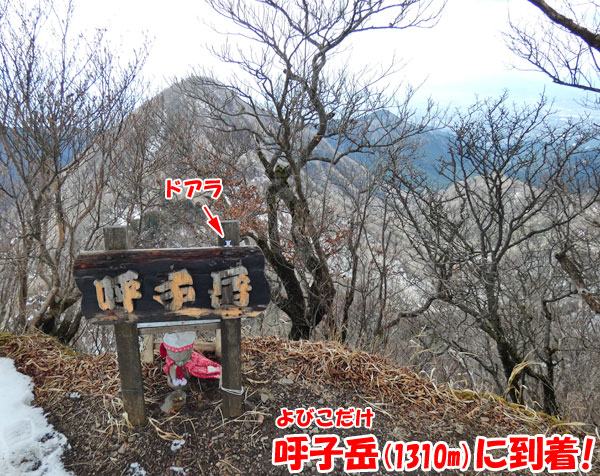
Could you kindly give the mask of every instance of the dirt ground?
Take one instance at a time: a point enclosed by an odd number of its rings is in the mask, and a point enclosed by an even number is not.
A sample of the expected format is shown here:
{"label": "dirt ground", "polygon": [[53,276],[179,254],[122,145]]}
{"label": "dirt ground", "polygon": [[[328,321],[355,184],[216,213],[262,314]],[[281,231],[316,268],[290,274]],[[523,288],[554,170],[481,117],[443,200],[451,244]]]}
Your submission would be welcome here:
{"label": "dirt ground", "polygon": [[[0,340],[0,355],[13,358],[19,370],[34,378],[36,404],[43,407],[55,428],[66,436],[71,446],[64,454],[64,466],[77,475],[189,475],[290,475],[287,466],[275,466],[271,463],[273,440],[292,433],[335,434],[341,437],[375,434],[381,450],[387,441],[447,441],[452,448],[464,440],[473,449],[476,436],[503,437],[513,434],[553,434],[570,433],[582,438],[585,427],[572,428],[557,420],[523,407],[509,404],[497,397],[441,387],[405,369],[392,366],[382,358],[330,343],[294,342],[273,338],[244,338],[243,354],[244,414],[237,419],[224,419],[221,410],[221,398],[217,381],[192,379],[185,407],[172,414],[164,414],[159,407],[170,392],[161,369],[161,360],[157,355],[154,363],[143,368],[148,424],[142,429],[129,427],[118,395],[119,385],[115,355],[85,356],[76,354],[47,337],[18,337],[3,335]],[[337,429],[327,430],[310,427],[305,431],[297,428],[279,429],[274,423],[283,408],[372,408],[375,414],[372,428]],[[315,461],[305,463],[302,474],[318,474]],[[346,474],[339,458],[331,474]],[[446,470],[443,474],[488,474],[471,471]],[[595,454],[591,474],[600,474]],[[380,470],[369,474],[390,474],[380,465]],[[435,474],[417,471],[412,474]],[[513,474],[533,474],[527,471]]]}

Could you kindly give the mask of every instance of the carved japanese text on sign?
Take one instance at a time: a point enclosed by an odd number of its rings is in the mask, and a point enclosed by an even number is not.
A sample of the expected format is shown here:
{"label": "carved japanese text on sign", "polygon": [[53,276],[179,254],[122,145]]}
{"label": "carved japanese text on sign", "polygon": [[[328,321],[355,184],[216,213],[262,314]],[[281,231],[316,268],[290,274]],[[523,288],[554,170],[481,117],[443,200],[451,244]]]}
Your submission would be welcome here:
{"label": "carved japanese text on sign", "polygon": [[74,269],[75,279],[83,295],[82,302],[82,312],[92,323],[109,324],[120,322],[164,322],[194,319],[206,319],[256,316],[264,310],[270,299],[269,288],[264,275],[264,257],[257,247],[235,247],[231,248],[198,248],[192,249],[107,251],[86,253],[77,257]]}
{"label": "carved japanese text on sign", "polygon": [[221,308],[223,297],[223,288],[229,286],[233,289],[233,304],[243,307],[247,306],[249,302],[249,293],[251,289],[247,268],[240,266],[239,267],[211,273],[213,280],[213,288],[210,292],[211,298],[211,304],[213,308],[217,309]]}
{"label": "carved japanese text on sign", "polygon": [[100,281],[96,280],[94,282],[98,304],[101,310],[111,310],[115,309],[117,303],[121,303],[127,312],[133,312],[133,300],[142,297],[139,292],[140,284],[137,280],[138,274],[132,271],[128,271],[114,278],[106,276]]}
{"label": "carved japanese text on sign", "polygon": [[172,311],[176,311],[182,308],[184,302],[195,302],[195,291],[192,285],[193,281],[187,269],[184,269],[170,274],[167,281],[155,287],[155,291],[161,294],[153,296],[153,299],[160,303],[164,308]]}

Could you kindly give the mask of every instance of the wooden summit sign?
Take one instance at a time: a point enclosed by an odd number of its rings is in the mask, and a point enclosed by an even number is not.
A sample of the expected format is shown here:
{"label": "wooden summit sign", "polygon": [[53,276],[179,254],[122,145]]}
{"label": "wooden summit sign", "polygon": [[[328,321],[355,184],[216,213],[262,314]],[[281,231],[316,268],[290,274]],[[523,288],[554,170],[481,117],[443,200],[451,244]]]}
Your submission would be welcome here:
{"label": "wooden summit sign", "polygon": [[166,322],[189,320],[224,319],[256,316],[265,309],[270,300],[269,286],[264,275],[264,256],[258,247],[217,247],[210,248],[130,250],[103,251],[82,253],[75,259],[74,274],[77,285],[82,293],[82,313],[91,323],[100,324]]}

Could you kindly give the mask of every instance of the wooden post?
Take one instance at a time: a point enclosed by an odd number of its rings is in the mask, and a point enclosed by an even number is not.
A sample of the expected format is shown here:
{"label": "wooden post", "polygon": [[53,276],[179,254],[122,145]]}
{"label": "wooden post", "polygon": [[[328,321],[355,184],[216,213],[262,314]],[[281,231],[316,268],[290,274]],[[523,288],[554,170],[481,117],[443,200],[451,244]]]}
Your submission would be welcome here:
{"label": "wooden post", "polygon": [[215,334],[214,351],[216,356],[220,359],[222,358],[222,344],[221,333],[221,329],[219,328],[220,329],[216,329]]}
{"label": "wooden post", "polygon": [[143,336],[143,340],[141,356],[142,363],[152,364],[154,360],[154,334],[148,334]]}
{"label": "wooden post", "polygon": [[[140,359],[137,327],[136,323],[120,323],[114,325],[119,370],[121,385],[121,397],[130,422],[135,427],[143,426],[146,422],[141,365]],[[104,229],[105,250],[123,250],[128,248],[126,227],[108,227]]]}
{"label": "wooden post", "polygon": [[[234,393],[242,390],[241,377],[241,319],[235,318],[233,319],[222,319],[221,324],[222,380],[223,415],[227,418],[240,416],[242,413],[243,395]],[[226,220],[222,222],[225,238],[218,238],[218,246],[239,246],[240,238],[239,221]],[[233,292],[231,287],[224,287],[222,298],[222,304],[233,304]]]}
{"label": "wooden post", "polygon": [[218,246],[239,246],[240,242],[240,236],[239,221],[235,220],[222,220],[222,225],[224,236],[224,238],[218,237]]}
{"label": "wooden post", "polygon": [[[239,246],[240,240],[239,222],[235,220],[223,220],[222,225],[224,234],[224,238],[218,237],[217,244],[219,246]],[[221,329],[217,329],[215,336],[215,354],[218,358],[222,358],[222,348]]]}

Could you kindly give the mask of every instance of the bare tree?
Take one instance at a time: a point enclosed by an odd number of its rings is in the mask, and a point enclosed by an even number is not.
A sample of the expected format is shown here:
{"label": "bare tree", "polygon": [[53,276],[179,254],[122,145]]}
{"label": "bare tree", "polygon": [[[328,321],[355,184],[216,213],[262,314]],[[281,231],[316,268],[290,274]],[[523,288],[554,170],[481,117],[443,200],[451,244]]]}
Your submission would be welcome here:
{"label": "bare tree", "polygon": [[[412,244],[412,260],[420,263],[430,279],[423,289],[423,313],[436,304],[442,312],[438,321],[438,336],[457,351],[470,356],[496,380],[498,386],[510,386],[509,393],[514,401],[523,402],[522,381],[525,375],[543,386],[545,411],[557,413],[553,376],[555,357],[555,305],[575,292],[561,280],[553,276],[550,260],[558,240],[552,235],[566,229],[581,212],[594,204],[597,194],[598,153],[593,143],[595,132],[578,121],[562,126],[553,125],[544,99],[534,107],[512,108],[504,95],[499,100],[479,102],[464,113],[459,113],[450,126],[449,157],[440,159],[439,172],[449,183],[448,190],[437,190],[424,181],[416,181],[414,175],[406,175],[406,166],[392,157],[388,181],[400,223]],[[412,311],[400,313],[386,325],[390,328],[416,314]],[[546,363],[539,371],[527,363],[532,352]],[[495,353],[485,355],[491,344],[495,347]],[[502,380],[495,363],[500,362]]]}
{"label": "bare tree", "polygon": [[567,0],[546,1],[542,0],[527,0],[544,14],[544,20],[535,26],[512,22],[512,32],[506,35],[509,46],[516,54],[550,77],[555,83],[593,92],[600,92],[600,67],[597,56],[600,52],[600,38],[597,33],[600,25],[597,11],[600,5],[595,1],[574,2]]}
{"label": "bare tree", "polygon": [[158,209],[160,205],[164,205],[164,178],[169,172],[169,158],[163,146],[163,121],[164,107],[162,95],[146,102],[128,116],[121,126],[122,132],[107,166],[111,172],[107,179],[106,191],[109,196],[104,201],[104,211],[108,216],[120,218],[130,225],[132,232],[129,245],[133,247],[150,247],[144,241],[149,230],[153,228],[149,214]]}
{"label": "bare tree", "polygon": [[[26,324],[56,335],[67,343],[78,331],[81,315],[77,312],[66,313],[80,298],[72,276],[72,263],[76,253],[92,246],[98,223],[97,207],[107,178],[108,160],[121,131],[120,124],[134,106],[133,86],[141,65],[141,57],[120,69],[100,34],[89,41],[70,32],[74,4],[48,1],[38,2],[33,8],[20,2],[1,2],[5,13],[0,32],[0,195],[6,207],[5,218],[14,234],[9,260],[14,263],[14,273],[10,277],[17,285],[16,322],[21,329]],[[33,303],[30,316],[26,310],[28,298],[40,295],[40,301]]]}
{"label": "bare tree", "polygon": [[[227,47],[216,53],[223,61],[238,68],[235,79],[227,83],[206,77],[196,78],[185,83],[186,92],[203,103],[207,124],[217,130],[247,133],[253,140],[251,151],[258,159],[268,183],[266,189],[267,227],[251,233],[285,288],[277,304],[292,319],[291,339],[308,338],[312,330],[330,311],[336,292],[323,243],[323,230],[310,195],[311,186],[307,171],[311,163],[337,164],[353,153],[372,150],[404,141],[423,130],[427,122],[418,120],[404,102],[393,122],[385,112],[391,104],[383,90],[374,86],[380,78],[366,72],[354,76],[342,67],[330,66],[330,60],[357,34],[378,29],[399,29],[432,24],[440,13],[433,0],[414,0],[399,2],[375,2],[360,0],[330,2],[273,0],[257,3],[234,0],[207,0],[208,5],[231,22],[236,29],[233,33],[244,42],[236,50]],[[289,232],[289,241],[283,236]]]}
{"label": "bare tree", "polygon": [[[572,2],[565,0],[546,1],[542,0],[527,0],[543,14],[544,20],[535,26],[527,26],[512,21],[512,32],[505,35],[512,51],[551,78],[554,83],[571,87],[594,93],[600,92],[600,66],[598,62],[598,56],[600,52],[600,37],[597,33],[600,26],[598,14],[599,3],[595,1]],[[594,294],[588,291],[580,271],[586,264],[573,258],[579,243],[571,241],[565,241],[556,257],[563,270],[582,292],[582,299],[596,312],[600,312],[600,299]],[[600,104],[597,98],[587,102],[597,108]],[[589,226],[596,226],[592,218]]]}
{"label": "bare tree", "polygon": [[331,335],[335,330],[339,330],[339,336],[334,336],[344,343],[349,343],[352,331],[361,320],[356,318],[356,314],[353,309],[363,268],[363,257],[368,228],[373,212],[373,208],[378,190],[379,179],[378,168],[371,170],[367,167],[361,167],[347,164],[336,169],[338,175],[330,182],[339,198],[340,208],[339,212],[335,214],[336,230],[339,236],[336,242],[340,249],[340,263],[337,267],[336,280],[339,288],[343,289],[340,310],[336,309],[335,315],[339,315],[339,322],[329,326]]}

